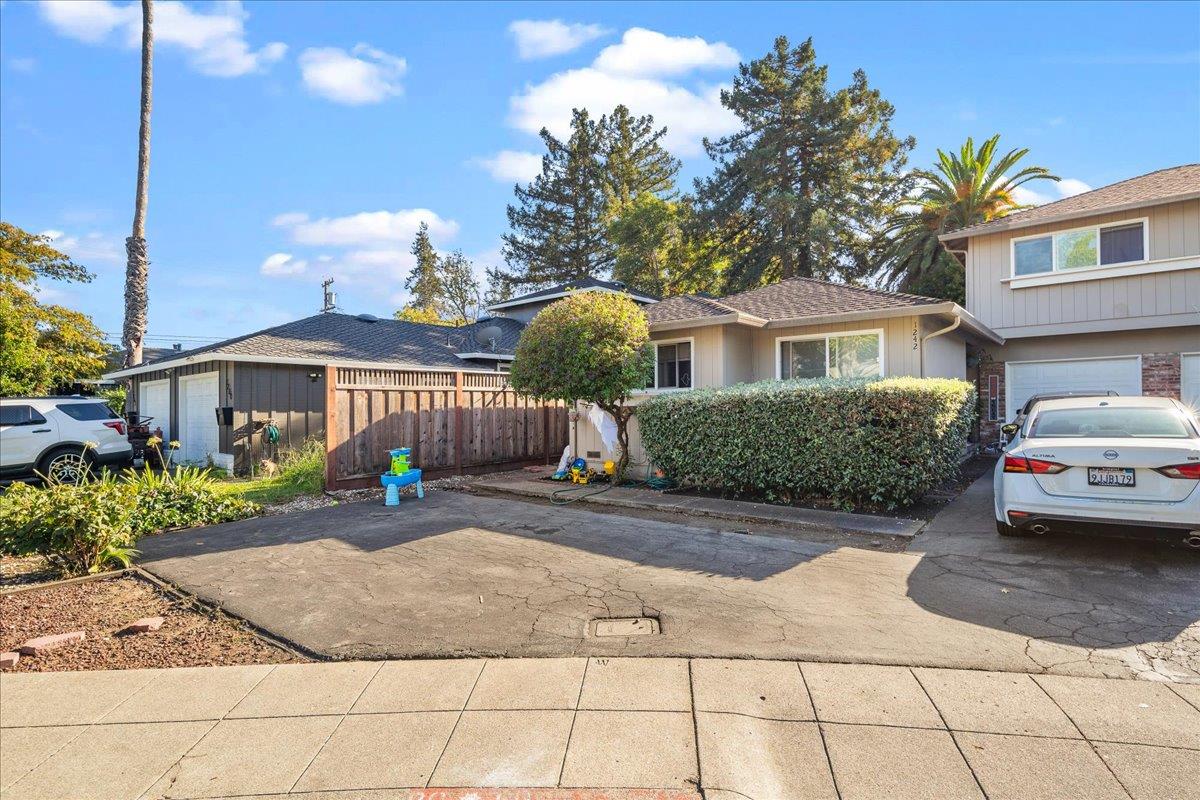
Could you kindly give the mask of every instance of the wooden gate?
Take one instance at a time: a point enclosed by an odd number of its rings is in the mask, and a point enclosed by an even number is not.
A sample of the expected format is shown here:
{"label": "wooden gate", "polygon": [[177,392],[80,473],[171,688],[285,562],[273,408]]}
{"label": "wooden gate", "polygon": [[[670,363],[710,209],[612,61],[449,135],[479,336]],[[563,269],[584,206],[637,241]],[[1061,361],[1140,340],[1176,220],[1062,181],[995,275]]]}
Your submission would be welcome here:
{"label": "wooden gate", "polygon": [[515,392],[508,384],[506,373],[452,372],[348,368],[326,367],[326,485],[329,489],[377,485],[378,476],[389,468],[389,449],[408,446],[413,451],[409,461],[429,478],[553,461],[568,443],[567,407],[557,402],[540,402]]}

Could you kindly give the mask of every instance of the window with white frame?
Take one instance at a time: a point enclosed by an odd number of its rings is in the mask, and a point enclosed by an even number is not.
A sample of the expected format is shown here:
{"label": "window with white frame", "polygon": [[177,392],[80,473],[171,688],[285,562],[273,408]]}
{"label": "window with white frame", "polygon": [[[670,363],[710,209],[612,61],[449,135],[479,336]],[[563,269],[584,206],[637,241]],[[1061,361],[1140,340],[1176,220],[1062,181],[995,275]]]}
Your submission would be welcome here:
{"label": "window with white frame", "polygon": [[1148,220],[1142,219],[1111,224],[1087,227],[1041,235],[1016,238],[1012,239],[1012,276],[1016,277],[1055,272],[1063,272],[1083,268],[1139,263],[1146,260]]}
{"label": "window with white frame", "polygon": [[647,376],[647,389],[684,389],[692,387],[692,353],[693,345],[690,339],[674,342],[652,343],[655,356],[652,375]]}
{"label": "window with white frame", "polygon": [[778,375],[779,379],[836,377],[844,378],[881,376],[883,372],[883,331],[858,332],[784,338],[778,339]]}

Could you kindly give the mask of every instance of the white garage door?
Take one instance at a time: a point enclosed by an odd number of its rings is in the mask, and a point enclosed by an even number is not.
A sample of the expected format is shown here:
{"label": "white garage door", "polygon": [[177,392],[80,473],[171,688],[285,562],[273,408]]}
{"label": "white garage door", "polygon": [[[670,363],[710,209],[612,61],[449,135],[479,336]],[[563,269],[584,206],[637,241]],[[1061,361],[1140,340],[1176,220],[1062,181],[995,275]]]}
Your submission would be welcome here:
{"label": "white garage door", "polygon": [[1190,405],[1193,409],[1200,410],[1200,353],[1181,355],[1181,398],[1184,403]]}
{"label": "white garage door", "polygon": [[184,376],[179,379],[179,432],[177,437],[180,442],[179,460],[187,463],[204,464],[212,457],[215,462],[219,449],[219,439],[215,409],[219,404],[218,375],[217,371],[195,375]]}
{"label": "white garage door", "polygon": [[1010,421],[1032,395],[1061,392],[1113,391],[1122,396],[1136,396],[1141,394],[1141,366],[1139,356],[1117,358],[1029,362],[1008,362],[1006,367],[1007,415]]}
{"label": "white garage door", "polygon": [[153,417],[149,424],[151,430],[161,427],[165,436],[170,436],[169,414],[170,410],[170,391],[168,379],[163,379],[141,383],[139,387],[138,406],[139,417]]}

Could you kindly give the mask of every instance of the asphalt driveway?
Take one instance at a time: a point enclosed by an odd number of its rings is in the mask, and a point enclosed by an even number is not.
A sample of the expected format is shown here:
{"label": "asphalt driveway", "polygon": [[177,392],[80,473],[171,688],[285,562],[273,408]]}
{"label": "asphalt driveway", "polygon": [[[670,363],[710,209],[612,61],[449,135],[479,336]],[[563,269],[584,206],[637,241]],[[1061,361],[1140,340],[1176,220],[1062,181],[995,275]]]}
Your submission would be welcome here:
{"label": "asphalt driveway", "polygon": [[[667,522],[439,491],[393,509],[365,502],[143,539],[141,564],[155,574],[309,649],[337,658],[614,655],[709,656],[838,661],[1200,681],[1200,556],[1137,542],[1074,538],[1009,540],[996,536],[990,515],[990,475],[949,505],[903,553],[860,547],[733,532],[736,523]],[[660,634],[609,638],[590,635],[593,619],[648,616],[660,621]]]}

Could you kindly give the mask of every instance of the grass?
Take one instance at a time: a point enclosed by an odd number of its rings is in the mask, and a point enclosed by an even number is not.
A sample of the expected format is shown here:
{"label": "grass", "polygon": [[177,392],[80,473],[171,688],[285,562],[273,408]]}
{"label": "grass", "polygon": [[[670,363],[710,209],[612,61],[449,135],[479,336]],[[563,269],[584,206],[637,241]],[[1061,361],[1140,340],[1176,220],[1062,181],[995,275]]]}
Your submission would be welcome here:
{"label": "grass", "polygon": [[222,493],[237,495],[260,504],[272,504],[286,502],[300,496],[317,494],[324,488],[325,448],[323,440],[315,438],[305,440],[299,448],[285,452],[279,463],[279,471],[274,477],[257,479],[228,479],[219,483],[218,488]]}

